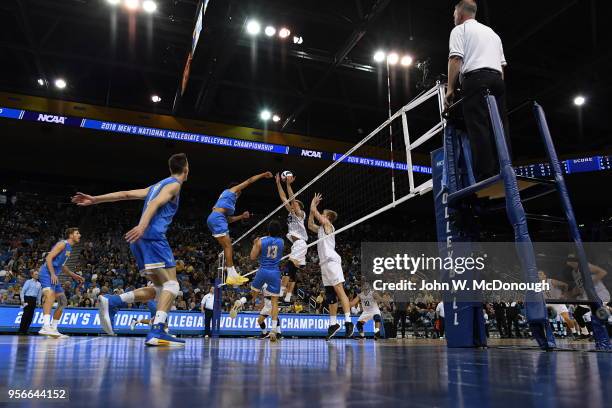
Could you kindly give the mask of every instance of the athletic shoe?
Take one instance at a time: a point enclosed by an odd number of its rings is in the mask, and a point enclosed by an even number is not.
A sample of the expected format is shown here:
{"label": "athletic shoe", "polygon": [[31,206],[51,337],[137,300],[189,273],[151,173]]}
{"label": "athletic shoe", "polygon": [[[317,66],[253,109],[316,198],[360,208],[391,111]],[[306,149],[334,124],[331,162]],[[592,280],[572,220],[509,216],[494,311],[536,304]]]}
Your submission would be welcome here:
{"label": "athletic shoe", "polygon": [[327,333],[326,340],[328,341],[340,330],[340,326],[339,324],[336,324],[329,326],[328,331],[328,335]]}
{"label": "athletic shoe", "polygon": [[181,347],[185,346],[185,340],[180,339],[168,334],[164,330],[164,324],[157,324],[152,327],[146,338],[145,343],[148,346],[176,347]]}
{"label": "athletic shoe", "polygon": [[237,299],[234,303],[231,310],[230,311],[230,318],[235,319],[238,313],[242,308],[243,304],[240,300],[241,299]]}
{"label": "athletic shoe", "polygon": [[355,335],[353,338],[356,340],[365,340],[365,336],[362,334],[358,334],[360,335]]}
{"label": "athletic shoe", "polygon": [[63,338],[61,339],[69,338],[69,336],[65,334],[59,332],[57,328],[53,328],[52,326],[52,330],[57,334],[57,338]]}
{"label": "athletic shoe", "polygon": [[130,330],[133,331],[135,330],[135,327],[138,321],[137,319],[132,318],[131,322],[130,323]]}
{"label": "athletic shoe", "polygon": [[44,326],[38,331],[39,335],[43,335],[54,338],[58,338],[61,336],[60,333],[55,330],[49,326]]}
{"label": "athletic shoe", "polygon": [[380,339],[381,337],[380,332],[375,332],[374,336],[374,340],[376,341]]}
{"label": "athletic shoe", "polygon": [[105,333],[112,336],[114,333],[112,325],[112,322],[109,311],[110,307],[109,306],[109,301],[106,296],[100,295],[98,298],[99,302],[98,307],[100,324]]}
{"label": "athletic shoe", "polygon": [[270,336],[270,332],[265,332],[267,333],[261,333],[259,337],[259,339],[265,339],[269,337]]}
{"label": "athletic shoe", "polygon": [[353,337],[354,333],[354,324],[351,322],[347,322],[349,321],[345,322],[345,336],[346,338],[350,338]]}
{"label": "athletic shoe", "polygon": [[276,342],[277,340],[277,336],[275,332],[270,332],[270,335],[269,336],[270,342]]}
{"label": "athletic shoe", "polygon": [[249,281],[249,279],[240,275],[240,274],[236,273],[235,275],[227,275],[225,283],[228,285],[235,286],[239,286]]}

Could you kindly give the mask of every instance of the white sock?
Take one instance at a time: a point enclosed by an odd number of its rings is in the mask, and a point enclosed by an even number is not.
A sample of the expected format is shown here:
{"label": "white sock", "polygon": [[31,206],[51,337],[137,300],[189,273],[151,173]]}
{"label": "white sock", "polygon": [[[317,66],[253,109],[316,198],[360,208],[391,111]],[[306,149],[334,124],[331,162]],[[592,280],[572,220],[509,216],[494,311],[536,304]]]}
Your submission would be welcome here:
{"label": "white sock", "polygon": [[281,333],[281,326],[279,321],[276,328],[276,333],[279,334]]}
{"label": "white sock", "polygon": [[374,330],[375,333],[378,333],[379,332],[379,328],[375,327]]}
{"label": "white sock", "polygon": [[124,294],[119,295],[122,301],[126,303],[134,303],[135,301],[135,296],[133,291],[129,291],[131,292],[122,293]]}
{"label": "white sock", "polygon": [[51,315],[49,314],[44,314],[43,317],[43,326],[46,327],[50,327],[51,317]]}
{"label": "white sock", "polygon": [[167,312],[161,311],[157,311],[155,317],[153,325],[159,324],[161,323],[162,324],[166,323],[167,317],[168,316]]}
{"label": "white sock", "polygon": [[330,316],[330,325],[332,325],[332,326],[337,324],[337,316],[333,315],[335,316]]}
{"label": "white sock", "polygon": [[228,277],[232,276],[236,276],[238,275],[237,271],[236,271],[234,266],[230,266],[232,267],[227,267],[227,275]]}
{"label": "white sock", "polygon": [[292,293],[291,295],[291,293],[287,293],[285,296],[284,300],[286,301],[284,302],[290,302],[291,300]]}
{"label": "white sock", "polygon": [[59,322],[59,320],[53,319],[51,325],[51,326],[53,329],[57,329]]}
{"label": "white sock", "polygon": [[281,297],[285,295],[284,294],[286,293],[286,287],[282,286],[281,288],[280,295]]}
{"label": "white sock", "polygon": [[276,332],[277,325],[277,321],[275,320],[271,322],[271,330]]}
{"label": "white sock", "polygon": [[352,322],[351,319],[351,317],[350,312],[346,312],[348,313],[345,313],[345,322]]}

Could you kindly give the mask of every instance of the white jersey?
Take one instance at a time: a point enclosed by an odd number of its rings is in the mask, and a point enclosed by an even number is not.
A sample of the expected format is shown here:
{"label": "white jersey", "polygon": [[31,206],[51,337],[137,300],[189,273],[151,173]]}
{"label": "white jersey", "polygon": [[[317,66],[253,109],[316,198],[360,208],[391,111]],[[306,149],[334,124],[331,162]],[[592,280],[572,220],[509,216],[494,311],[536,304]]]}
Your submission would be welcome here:
{"label": "white jersey", "polygon": [[323,226],[319,226],[318,235],[319,242],[317,244],[317,248],[320,266],[330,262],[334,262],[341,263],[341,259],[340,255],[336,252],[335,247],[335,236],[333,233],[336,229],[332,226],[332,234],[327,235]]}
{"label": "white jersey", "polygon": [[553,280],[549,278],[550,279],[546,279],[546,283],[548,284],[550,289],[544,291],[544,295],[545,299],[560,299],[562,296],[562,292],[560,288],[554,286],[553,284]]}
{"label": "white jersey", "polygon": [[374,297],[374,291],[366,292],[362,292],[358,294],[362,307],[363,313],[368,314],[375,312],[377,312],[373,314],[379,314],[379,308],[377,303]]}
{"label": "white jersey", "polygon": [[302,217],[297,216],[293,211],[290,211],[287,219],[288,231],[287,238],[291,241],[293,241],[295,237],[304,241],[308,241],[308,236],[307,231],[305,225],[305,212],[302,211]]}

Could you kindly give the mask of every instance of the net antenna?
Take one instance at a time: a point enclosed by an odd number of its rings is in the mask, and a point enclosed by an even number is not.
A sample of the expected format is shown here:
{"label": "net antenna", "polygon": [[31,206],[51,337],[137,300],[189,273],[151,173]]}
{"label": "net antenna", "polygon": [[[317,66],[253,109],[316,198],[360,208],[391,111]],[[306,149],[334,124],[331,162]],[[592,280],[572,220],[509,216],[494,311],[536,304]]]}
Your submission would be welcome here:
{"label": "net antenna", "polygon": [[[244,233],[232,242],[233,247],[252,234],[293,200],[308,190],[314,193],[323,191],[323,197],[336,196],[337,204],[350,202],[352,206],[351,211],[355,219],[335,230],[334,235],[342,233],[415,197],[423,195],[431,191],[433,186],[430,167],[414,166],[412,158],[414,150],[421,146],[443,131],[446,122],[442,116],[445,86],[438,82],[435,86],[423,92],[396,112],[343,155],[334,154],[334,162]],[[436,112],[437,122],[418,137],[413,143],[410,139],[408,113],[437,97]],[[348,195],[367,194],[370,202],[378,200],[375,204],[363,205],[364,201]],[[219,267],[221,282],[225,280],[222,260],[220,258]],[[403,148],[388,152],[390,147],[403,145]],[[314,246],[321,240],[316,240],[308,243],[307,248]],[[248,276],[257,272],[256,268],[242,276]],[[344,172],[338,172],[342,168],[349,168]],[[325,189],[334,193],[326,195]],[[361,183],[354,182],[361,176]],[[389,132],[384,131],[387,127],[391,128]],[[287,254],[282,260],[289,258]]]}

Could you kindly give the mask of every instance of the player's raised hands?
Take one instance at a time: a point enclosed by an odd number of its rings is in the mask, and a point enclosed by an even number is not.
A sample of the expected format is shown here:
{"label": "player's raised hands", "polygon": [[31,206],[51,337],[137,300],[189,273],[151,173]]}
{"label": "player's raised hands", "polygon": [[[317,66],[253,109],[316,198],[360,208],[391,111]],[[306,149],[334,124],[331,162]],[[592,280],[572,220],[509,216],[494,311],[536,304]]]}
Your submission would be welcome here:
{"label": "player's raised hands", "polygon": [[71,198],[71,202],[79,206],[87,206],[96,204],[96,201],[94,196],[89,195],[79,192],[78,192]]}
{"label": "player's raised hands", "polygon": [[321,194],[319,193],[315,193],[310,206],[316,208],[323,198]]}
{"label": "player's raised hands", "polygon": [[295,180],[296,177],[293,175],[289,176],[287,176],[286,179],[286,183],[288,184],[292,184]]}
{"label": "player's raised hands", "polygon": [[273,172],[268,171],[264,173],[263,172],[263,177],[266,178],[272,178],[274,177],[272,173]]}
{"label": "player's raised hands", "polygon": [[242,217],[243,221],[245,219],[249,219],[250,217],[250,213],[249,211],[245,211],[244,213],[243,211]]}
{"label": "player's raised hands", "polygon": [[275,180],[277,184],[280,184],[280,177],[279,173],[276,173],[275,176]]}

